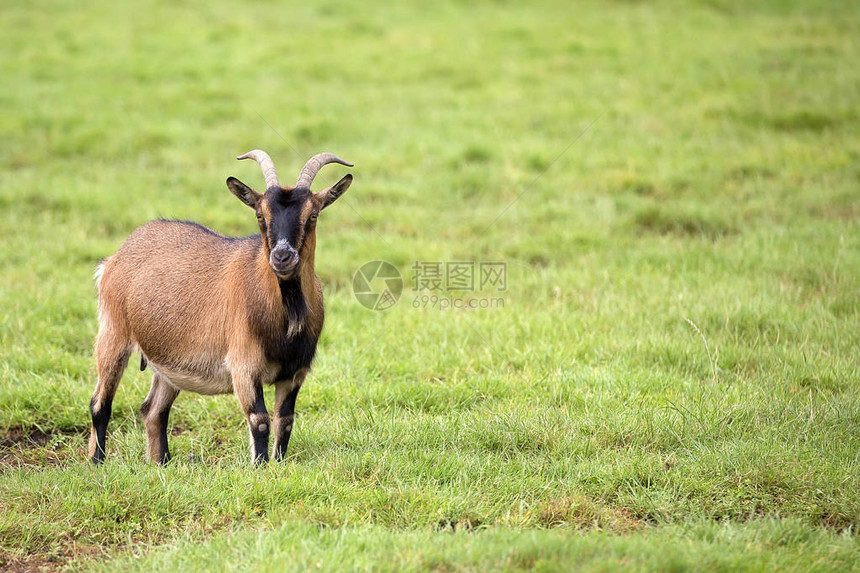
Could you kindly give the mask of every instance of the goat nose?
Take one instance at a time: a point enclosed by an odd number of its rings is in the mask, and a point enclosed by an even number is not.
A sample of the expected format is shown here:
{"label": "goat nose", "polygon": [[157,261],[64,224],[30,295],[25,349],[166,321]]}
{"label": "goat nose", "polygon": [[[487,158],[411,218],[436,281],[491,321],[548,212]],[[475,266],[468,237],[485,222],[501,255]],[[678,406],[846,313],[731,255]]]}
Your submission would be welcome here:
{"label": "goat nose", "polygon": [[280,249],[276,249],[272,251],[272,262],[283,267],[292,265],[298,262],[298,255],[294,250],[282,248]]}

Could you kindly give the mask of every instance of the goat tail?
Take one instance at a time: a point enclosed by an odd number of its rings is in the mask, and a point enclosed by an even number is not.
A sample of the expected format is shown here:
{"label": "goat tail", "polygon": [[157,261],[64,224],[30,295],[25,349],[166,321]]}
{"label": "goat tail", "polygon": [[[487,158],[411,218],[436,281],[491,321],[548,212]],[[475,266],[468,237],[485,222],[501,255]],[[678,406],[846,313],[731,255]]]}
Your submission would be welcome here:
{"label": "goat tail", "polygon": [[106,263],[109,261],[110,257],[101,260],[96,269],[94,273],[94,279],[96,287],[100,292],[102,279],[105,269]]}
{"label": "goat tail", "polygon": [[98,291],[98,319],[100,327],[103,323],[104,315],[104,303],[101,290],[103,276],[105,271],[106,266],[111,257],[106,258],[101,260],[94,273],[94,279],[96,287]]}

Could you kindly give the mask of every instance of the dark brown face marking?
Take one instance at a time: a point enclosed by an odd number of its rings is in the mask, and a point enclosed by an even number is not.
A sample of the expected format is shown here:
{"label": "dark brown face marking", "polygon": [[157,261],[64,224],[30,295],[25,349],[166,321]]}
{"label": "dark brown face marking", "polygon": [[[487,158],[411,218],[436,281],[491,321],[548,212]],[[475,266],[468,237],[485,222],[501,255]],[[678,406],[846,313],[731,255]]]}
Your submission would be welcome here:
{"label": "dark brown face marking", "polygon": [[308,189],[294,189],[286,191],[271,189],[258,201],[256,209],[260,231],[270,258],[270,263],[275,274],[282,279],[294,277],[305,255],[311,254],[302,252],[306,244],[312,248],[315,241],[307,241],[308,234],[313,234],[315,226],[315,217],[319,210],[313,195]]}
{"label": "dark brown face marking", "polygon": [[256,215],[261,235],[264,239],[263,243],[267,253],[271,250],[269,242],[267,238],[268,236],[268,226],[267,221],[271,221],[271,215],[266,200],[261,200],[256,207]]}

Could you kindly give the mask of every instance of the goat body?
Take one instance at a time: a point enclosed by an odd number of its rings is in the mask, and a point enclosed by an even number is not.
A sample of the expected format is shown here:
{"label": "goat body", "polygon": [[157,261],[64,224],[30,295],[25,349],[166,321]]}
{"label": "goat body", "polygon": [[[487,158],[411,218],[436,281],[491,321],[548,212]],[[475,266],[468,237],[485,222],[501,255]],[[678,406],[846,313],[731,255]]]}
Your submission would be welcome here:
{"label": "goat body", "polygon": [[[314,268],[316,213],[342,194],[352,179],[348,175],[339,184],[316,194],[305,188],[271,187],[264,196],[234,180],[227,182],[233,192],[257,211],[262,234],[244,238],[229,238],[192,222],[155,220],[135,230],[115,254],[103,261],[97,270],[99,331],[96,341],[98,381],[91,405],[93,423],[89,453],[96,464],[104,459],[105,438],[113,397],[132,350],[140,350],[142,367],[148,364],[153,372],[152,387],[141,409],[147,432],[148,456],[156,463],[168,460],[166,428],[170,408],[180,390],[206,394],[235,393],[248,421],[253,461],[267,461],[270,420],[263,400],[262,385],[275,384],[275,457],[284,457],[292,428],[296,396],[310,368],[325,319],[321,285]],[[290,251],[282,256],[277,251],[282,248]]]}

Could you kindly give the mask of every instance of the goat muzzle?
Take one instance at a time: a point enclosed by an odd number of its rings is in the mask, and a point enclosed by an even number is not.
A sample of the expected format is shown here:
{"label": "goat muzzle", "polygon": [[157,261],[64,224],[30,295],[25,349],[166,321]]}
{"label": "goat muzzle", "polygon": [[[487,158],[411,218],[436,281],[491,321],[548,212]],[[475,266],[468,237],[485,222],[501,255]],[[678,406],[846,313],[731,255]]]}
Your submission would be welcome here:
{"label": "goat muzzle", "polygon": [[291,247],[277,247],[271,251],[269,259],[271,268],[278,278],[286,280],[294,277],[297,272],[300,260],[298,253]]}

